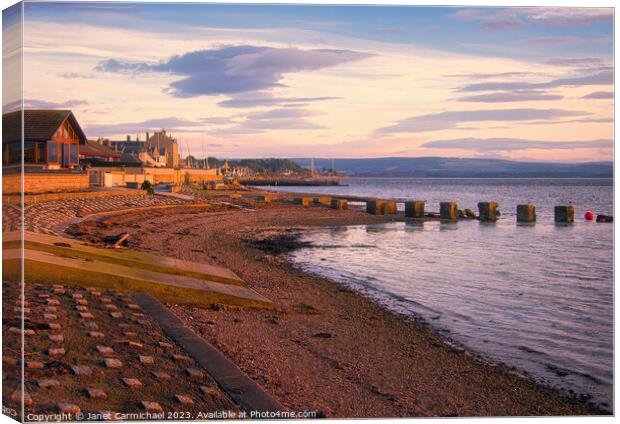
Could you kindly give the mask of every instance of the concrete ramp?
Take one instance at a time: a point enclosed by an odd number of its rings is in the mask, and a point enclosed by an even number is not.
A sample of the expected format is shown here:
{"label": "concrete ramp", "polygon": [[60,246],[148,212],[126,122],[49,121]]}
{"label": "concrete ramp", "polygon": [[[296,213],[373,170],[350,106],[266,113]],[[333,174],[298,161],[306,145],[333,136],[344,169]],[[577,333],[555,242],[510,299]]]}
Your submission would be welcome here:
{"label": "concrete ramp", "polygon": [[[218,303],[246,307],[271,308],[272,304],[267,298],[246,287],[167,273],[158,272],[136,266],[131,266],[68,254],[58,254],[27,248],[24,251],[24,277],[27,282],[34,283],[88,286],[132,292],[147,292],[160,299],[167,302],[205,306]],[[4,249],[3,256],[4,278],[19,280],[19,263],[22,251],[18,249]]]}
{"label": "concrete ramp", "polygon": [[[148,270],[162,273],[189,277],[199,279],[204,279],[214,282],[244,286],[244,282],[232,271],[224,267],[192,262],[125,249],[108,249],[93,246],[79,240],[25,231],[24,236],[24,245],[26,249],[46,252],[58,255],[110,263],[143,270]],[[12,232],[3,234],[3,249],[20,249],[20,232]]]}

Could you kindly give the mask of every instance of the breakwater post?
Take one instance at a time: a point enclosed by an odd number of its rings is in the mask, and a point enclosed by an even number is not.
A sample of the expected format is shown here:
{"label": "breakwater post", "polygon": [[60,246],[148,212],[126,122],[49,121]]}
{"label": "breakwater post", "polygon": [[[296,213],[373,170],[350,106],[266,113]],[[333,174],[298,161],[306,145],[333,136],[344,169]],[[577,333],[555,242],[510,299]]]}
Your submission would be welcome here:
{"label": "breakwater post", "polygon": [[366,212],[370,214],[377,215],[383,215],[385,212],[382,206],[382,201],[380,200],[368,200],[366,203]]}
{"label": "breakwater post", "polygon": [[331,199],[331,208],[341,210],[347,209],[347,200],[345,199],[339,199],[333,198],[335,199]]}
{"label": "breakwater post", "polygon": [[497,219],[497,206],[498,206],[496,202],[478,202],[479,216],[479,220],[482,222],[495,222]]}
{"label": "breakwater post", "polygon": [[386,214],[396,214],[397,212],[397,205],[395,201],[384,201],[383,207]]}
{"label": "breakwater post", "polygon": [[322,197],[317,197],[313,199],[313,201],[316,205],[317,204],[325,206],[330,206],[331,204],[332,199],[331,197],[321,196]]}
{"label": "breakwater post", "polygon": [[381,200],[367,200],[367,205],[366,212],[374,215],[395,214],[397,211],[396,201]]}
{"label": "breakwater post", "polygon": [[536,214],[534,205],[528,203],[528,204],[517,205],[517,222],[522,223],[532,223],[536,221]]}
{"label": "breakwater post", "polygon": [[405,216],[413,218],[423,218],[424,216],[425,201],[405,201]]}
{"label": "breakwater post", "polygon": [[308,197],[300,197],[294,199],[294,203],[299,205],[306,206],[310,206],[312,202],[312,198]]}
{"label": "breakwater post", "polygon": [[261,195],[257,196],[257,200],[261,202],[267,203],[271,203],[272,201],[276,199],[276,195],[272,194],[263,194],[265,195]]}
{"label": "breakwater post", "polygon": [[555,223],[570,223],[574,222],[574,206],[555,206],[554,213],[555,211]]}
{"label": "breakwater post", "polygon": [[440,202],[440,220],[457,220],[458,214],[458,210],[457,203],[453,201],[449,202]]}

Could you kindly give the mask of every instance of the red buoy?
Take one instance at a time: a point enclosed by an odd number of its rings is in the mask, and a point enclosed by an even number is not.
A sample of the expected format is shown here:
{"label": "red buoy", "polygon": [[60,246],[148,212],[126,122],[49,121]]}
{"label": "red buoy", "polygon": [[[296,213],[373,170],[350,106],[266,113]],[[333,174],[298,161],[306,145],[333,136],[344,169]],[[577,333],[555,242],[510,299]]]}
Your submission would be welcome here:
{"label": "red buoy", "polygon": [[592,221],[594,218],[594,213],[591,211],[587,211],[584,216],[585,220],[590,221]]}

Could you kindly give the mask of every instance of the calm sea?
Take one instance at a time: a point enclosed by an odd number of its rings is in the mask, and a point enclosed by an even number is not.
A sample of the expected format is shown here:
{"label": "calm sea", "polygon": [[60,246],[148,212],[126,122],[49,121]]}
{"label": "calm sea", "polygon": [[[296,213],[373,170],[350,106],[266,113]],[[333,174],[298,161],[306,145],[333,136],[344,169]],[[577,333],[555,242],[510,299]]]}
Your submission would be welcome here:
{"label": "calm sea", "polygon": [[[427,200],[428,211],[438,211],[440,201],[456,200],[460,208],[477,209],[477,201],[496,200],[503,215],[496,224],[462,221],[450,224],[436,222],[387,224],[316,229],[307,231],[303,237],[314,245],[291,253],[291,260],[303,269],[344,284],[371,297],[388,308],[404,314],[421,316],[444,335],[491,360],[515,367],[544,383],[591,396],[595,402],[609,409],[612,405],[613,363],[613,225],[583,221],[583,214],[586,210],[613,215],[613,181],[609,179],[454,179],[366,178],[348,180],[348,187],[280,187],[276,190]],[[538,222],[532,226],[516,225],[515,205],[528,202],[537,206]],[[553,206],[568,203],[575,205],[576,223],[562,226],[553,224]]]}

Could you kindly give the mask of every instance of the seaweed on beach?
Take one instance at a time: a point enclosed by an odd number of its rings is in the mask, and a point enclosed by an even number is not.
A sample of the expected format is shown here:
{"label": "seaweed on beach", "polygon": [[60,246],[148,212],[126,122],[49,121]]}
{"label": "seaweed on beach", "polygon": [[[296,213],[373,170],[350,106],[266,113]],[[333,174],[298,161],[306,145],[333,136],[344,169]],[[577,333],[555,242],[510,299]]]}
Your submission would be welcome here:
{"label": "seaweed on beach", "polygon": [[247,243],[253,247],[264,252],[274,255],[284,254],[292,251],[298,249],[311,246],[311,243],[306,241],[301,240],[301,233],[297,232],[288,232],[286,233],[272,233],[262,238],[248,240]]}

